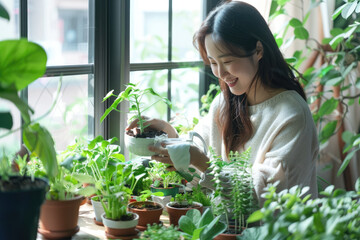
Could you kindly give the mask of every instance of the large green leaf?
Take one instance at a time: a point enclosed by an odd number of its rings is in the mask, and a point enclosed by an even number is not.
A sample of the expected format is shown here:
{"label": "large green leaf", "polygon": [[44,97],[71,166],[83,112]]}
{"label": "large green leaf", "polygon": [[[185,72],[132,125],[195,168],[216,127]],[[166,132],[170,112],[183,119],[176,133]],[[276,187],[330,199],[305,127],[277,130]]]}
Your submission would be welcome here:
{"label": "large green leaf", "polygon": [[39,157],[44,166],[44,167],[49,178],[55,177],[57,175],[58,169],[56,153],[54,146],[54,142],[49,132],[43,127],[39,123],[34,123],[24,128],[23,133],[23,139],[26,146],[32,153]]}
{"label": "large green leaf", "polygon": [[345,6],[342,11],[341,14],[344,19],[346,19],[350,17],[355,10],[357,5],[357,1],[353,1],[355,2],[350,2],[345,4]]}
{"label": "large green leaf", "polygon": [[10,20],[10,17],[7,11],[4,6],[0,3],[0,18],[4,18],[5,19]]}
{"label": "large green leaf", "polygon": [[27,41],[26,39],[21,39],[17,40],[10,40],[0,41],[0,87],[5,89],[14,88],[14,86],[16,90],[20,90],[28,86],[32,82],[38,78],[43,76],[46,70],[47,55],[44,49],[39,45],[35,43]]}
{"label": "large green leaf", "polygon": [[337,108],[339,101],[333,98],[326,100],[321,106],[318,112],[319,116],[322,117],[326,115],[328,115],[332,113],[336,108]]}
{"label": "large green leaf", "polygon": [[13,125],[13,121],[12,116],[10,112],[0,112],[0,128],[8,129],[9,130],[11,129]]}
{"label": "large green leaf", "polygon": [[322,144],[324,143],[333,135],[337,125],[337,120],[336,120],[329,122],[324,126],[319,135],[319,140]]}

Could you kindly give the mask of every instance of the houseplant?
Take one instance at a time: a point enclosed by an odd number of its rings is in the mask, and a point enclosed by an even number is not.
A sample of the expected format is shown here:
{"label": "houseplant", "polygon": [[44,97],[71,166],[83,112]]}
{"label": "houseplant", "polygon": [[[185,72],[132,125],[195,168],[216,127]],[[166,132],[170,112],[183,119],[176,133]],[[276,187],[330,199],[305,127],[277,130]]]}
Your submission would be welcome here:
{"label": "houseplant", "polygon": [[129,188],[125,187],[124,182],[111,186],[108,190],[107,195],[102,196],[108,204],[103,204],[103,206],[105,213],[102,214],[102,221],[105,227],[105,233],[108,238],[121,238],[125,237],[131,239],[136,237],[140,234],[136,227],[138,225],[139,217],[136,213],[128,212],[127,209],[127,205],[129,201],[131,192]]}
{"label": "houseplant", "polygon": [[156,224],[161,224],[160,219],[160,217],[163,211],[164,207],[161,203],[156,202],[152,201],[134,201],[136,202],[129,203],[128,206],[128,211],[136,213],[139,215],[139,220],[138,224],[136,228],[140,230],[141,231],[145,231],[143,230],[147,229],[148,224],[151,225],[155,223]]}
{"label": "houseplant", "polygon": [[[257,203],[254,197],[254,193],[252,181],[251,168],[249,161],[251,148],[249,148],[240,154],[237,152],[230,152],[229,157],[230,162],[226,162],[221,159],[221,156],[217,156],[210,147],[211,154],[210,165],[211,173],[214,177],[214,186],[215,190],[214,195],[214,199],[212,207],[215,215],[222,216],[224,221],[226,221],[227,228],[225,232],[217,236],[215,239],[236,239],[236,236],[240,235],[243,230],[247,228],[247,223],[246,219],[257,207]],[[222,185],[222,181],[219,177],[224,173],[228,175],[230,185],[226,187],[230,189],[230,191],[226,191]]]}
{"label": "houseplant", "polygon": [[321,197],[312,200],[309,194],[307,196],[308,187],[295,186],[290,189],[287,189],[280,192],[276,192],[277,183],[268,186],[265,193],[263,195],[266,200],[263,208],[254,212],[248,219],[248,222],[254,222],[261,221],[263,226],[251,229],[242,239],[253,239],[254,235],[258,240],[269,239],[358,239],[360,236],[360,178],[355,183],[355,191],[346,191],[342,189],[335,189],[333,185],[327,187],[324,191],[320,192]]}
{"label": "houseplant", "polygon": [[205,212],[201,215],[200,211],[196,209],[191,209],[184,215],[179,219],[179,228],[191,239],[197,239],[201,240],[214,239],[217,235],[221,233],[226,229],[226,225],[222,222],[219,222],[220,216],[214,217],[210,209],[205,210]]}
{"label": "houseplant", "polygon": [[168,202],[166,205],[166,209],[169,215],[169,220],[170,224],[177,225],[181,216],[185,215],[190,209],[198,209],[201,213],[203,212],[203,208],[202,204],[197,202],[193,201],[190,194],[185,193],[183,194],[176,194],[174,201]]}
{"label": "houseplant", "polygon": [[[8,40],[0,41],[0,70],[1,74],[0,79],[0,98],[9,101],[15,105],[20,112],[23,122],[21,128],[23,132],[23,137],[26,147],[30,152],[24,151],[30,154],[38,156],[46,168],[47,177],[51,178],[56,175],[57,168],[56,153],[54,147],[54,143],[50,134],[43,126],[31,120],[31,115],[34,113],[30,106],[19,97],[19,92],[45,73],[46,68],[47,56],[43,48],[37,44],[24,39]],[[41,204],[43,203],[48,186],[47,180],[36,178],[26,177],[26,173],[22,176],[8,176],[10,175],[19,175],[11,171],[12,161],[13,156],[7,156],[4,151],[4,155],[0,157],[1,164],[0,183],[0,201],[3,206],[0,211],[0,220],[2,223],[0,227],[0,238],[9,239],[36,239],[39,214]],[[10,111],[0,112],[0,129],[6,129],[5,135],[2,131],[0,138],[12,134],[18,130],[12,130],[13,124],[12,116]],[[0,2],[0,17],[9,20],[9,15]],[[19,224],[23,227],[21,232],[16,228]]]}
{"label": "houseplant", "polygon": [[154,225],[149,225],[145,231],[141,233],[141,235],[139,239],[156,240],[184,240],[189,239],[183,232],[179,231],[178,227],[171,225],[167,227],[167,226],[156,224],[152,224]]}
{"label": "houseplant", "polygon": [[[142,89],[138,87],[138,84],[129,83],[124,91],[123,91],[118,95],[113,94],[113,90],[108,93],[102,100],[105,101],[111,97],[116,97],[116,98],[109,108],[107,108],[105,112],[102,116],[100,120],[103,121],[110,112],[114,110],[119,111],[117,108],[120,103],[124,101],[129,101],[129,108],[128,110],[130,114],[135,114],[128,120],[131,121],[137,119],[139,127],[134,130],[132,129],[125,133],[125,145],[129,151],[136,155],[141,156],[150,156],[155,153],[150,151],[146,147],[154,144],[155,136],[159,136],[163,135],[166,136],[166,133],[152,129],[145,125],[144,125],[146,121],[143,117],[143,112],[158,102],[161,101],[165,103],[170,107],[172,106],[170,101],[166,98],[162,97],[151,88]],[[144,96],[149,94],[158,98],[156,102],[149,104],[145,104]]]}

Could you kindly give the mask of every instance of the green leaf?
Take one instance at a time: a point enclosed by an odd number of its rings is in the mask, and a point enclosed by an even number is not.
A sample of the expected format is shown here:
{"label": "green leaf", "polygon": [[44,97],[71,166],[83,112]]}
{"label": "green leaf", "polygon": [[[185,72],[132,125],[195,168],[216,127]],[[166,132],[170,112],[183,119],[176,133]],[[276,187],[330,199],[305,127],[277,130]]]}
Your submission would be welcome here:
{"label": "green leaf", "polygon": [[328,123],[327,123],[321,131],[319,135],[319,140],[321,143],[325,143],[333,134],[336,128],[337,124],[337,120],[335,120]]}
{"label": "green leaf", "polygon": [[264,217],[265,216],[264,213],[263,213],[259,210],[258,210],[254,212],[248,217],[247,222],[250,223],[256,222],[262,220]]}
{"label": "green leaf", "polygon": [[55,177],[58,172],[58,167],[55,148],[54,147],[54,142],[52,138],[50,133],[43,127],[40,124],[36,123],[23,128],[23,139],[26,146],[32,153],[39,157],[44,167],[49,178]]}
{"label": "green leaf", "polygon": [[11,129],[13,125],[13,121],[12,116],[10,112],[0,112],[0,128],[8,129],[9,130]]}
{"label": "green leaf", "polygon": [[88,186],[84,188],[80,188],[78,192],[77,190],[77,194],[85,197],[88,197],[92,195],[97,193],[97,189],[95,187],[91,186]]}
{"label": "green leaf", "polygon": [[294,29],[294,33],[296,38],[305,40],[309,38],[309,34],[307,30],[303,27],[298,27]]}
{"label": "green leaf", "polygon": [[358,13],[360,13],[360,2],[358,2],[355,12]]}
{"label": "green leaf", "polygon": [[344,19],[348,19],[352,14],[355,10],[357,6],[357,1],[352,2],[346,3],[341,13],[341,14]]}
{"label": "green leaf", "polygon": [[3,18],[8,20],[9,22],[10,18],[10,17],[7,11],[4,6],[0,3],[0,18]]}
{"label": "green leaf", "polygon": [[325,228],[321,220],[321,216],[319,212],[318,212],[313,215],[314,217],[313,221],[315,229],[316,229],[318,233],[320,233],[325,232]]}
{"label": "green leaf", "polygon": [[80,183],[86,183],[90,184],[95,183],[95,179],[91,176],[86,174],[77,173],[73,173],[72,176]]}
{"label": "green leaf", "polygon": [[336,86],[340,84],[344,79],[341,75],[340,77],[336,77],[327,81],[326,80],[325,86]]}
{"label": "green leaf", "polygon": [[180,217],[179,222],[179,228],[184,232],[190,234],[188,235],[193,235],[194,230],[196,229],[195,225],[190,217],[186,215],[184,215]]}
{"label": "green leaf", "polygon": [[19,40],[8,40],[0,41],[0,73],[1,71],[0,80],[0,87],[6,89],[13,89],[14,85],[16,90],[21,90],[26,87],[32,82],[38,78],[43,76],[46,70],[47,55],[44,49],[39,45],[35,43],[27,41],[26,39],[21,39]]}
{"label": "green leaf", "polygon": [[291,26],[295,28],[298,27],[303,27],[303,25],[301,21],[300,20],[296,18],[292,18],[289,23],[290,25]]}
{"label": "green leaf", "polygon": [[111,90],[111,91],[107,93],[107,95],[103,98],[103,102],[112,96],[117,96],[113,94],[114,90]]}
{"label": "green leaf", "polygon": [[201,240],[214,239],[214,237],[225,231],[227,227],[227,225],[222,222],[219,221],[220,216],[217,216],[210,224],[206,226],[202,232],[201,231],[200,238]]}
{"label": "green leaf", "polygon": [[345,4],[342,5],[334,11],[333,16],[332,14],[332,19],[335,20],[341,13],[345,6]]}
{"label": "green leaf", "polygon": [[323,117],[323,116],[331,114],[338,106],[338,100],[331,98],[323,103],[320,108],[318,112],[319,116],[319,117]]}
{"label": "green leaf", "polygon": [[202,227],[211,223],[211,222],[214,218],[214,217],[210,209],[208,207],[205,212],[202,215],[200,219],[200,221],[195,222],[195,223],[198,228],[201,227]]}
{"label": "green leaf", "polygon": [[359,195],[360,193],[360,179],[359,177],[356,181],[355,186],[355,191],[357,191]]}
{"label": "green leaf", "polygon": [[347,155],[343,162],[338,171],[337,176],[340,176],[348,165],[350,161],[354,155],[357,151],[358,150],[355,150],[351,152],[347,154]]}

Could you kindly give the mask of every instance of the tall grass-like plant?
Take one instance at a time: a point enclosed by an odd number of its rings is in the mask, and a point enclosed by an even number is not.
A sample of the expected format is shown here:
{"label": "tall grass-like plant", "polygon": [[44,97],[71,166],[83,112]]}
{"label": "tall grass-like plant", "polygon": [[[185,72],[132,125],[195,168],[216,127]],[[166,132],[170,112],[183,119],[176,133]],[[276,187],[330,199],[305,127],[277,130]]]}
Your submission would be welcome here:
{"label": "tall grass-like plant", "polygon": [[[221,156],[216,155],[214,151],[210,148],[211,155],[210,166],[215,188],[214,197],[220,199],[220,201],[213,201],[213,208],[215,215],[224,215],[229,231],[231,224],[230,219],[234,220],[234,226],[236,233],[240,233],[242,229],[247,227],[247,221],[245,220],[256,208],[257,204],[254,195],[253,185],[251,173],[251,165],[249,162],[250,153],[251,149],[250,148],[241,153],[235,152],[231,152],[229,155],[230,162],[226,162],[222,160]],[[222,186],[226,180],[227,187]],[[232,189],[229,191],[226,189]]]}

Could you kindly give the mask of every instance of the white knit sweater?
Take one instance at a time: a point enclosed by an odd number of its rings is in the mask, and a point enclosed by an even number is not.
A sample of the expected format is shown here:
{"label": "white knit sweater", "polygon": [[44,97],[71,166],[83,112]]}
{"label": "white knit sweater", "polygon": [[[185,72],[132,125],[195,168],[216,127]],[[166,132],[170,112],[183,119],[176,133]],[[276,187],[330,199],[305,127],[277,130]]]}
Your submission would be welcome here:
{"label": "white knit sweater", "polygon": [[[316,129],[308,105],[296,91],[285,91],[259,104],[250,107],[250,113],[254,131],[252,138],[245,145],[245,149],[251,146],[251,153],[250,160],[253,165],[252,169],[254,188],[261,207],[264,200],[260,197],[263,192],[263,188],[269,183],[281,181],[277,188],[278,191],[298,185],[311,187],[308,193],[311,193],[313,198],[317,196],[316,161],[318,153],[318,143]],[[200,134],[208,145],[215,149],[216,154],[221,155],[223,159],[227,161],[223,140],[221,134],[215,121],[215,115],[223,99],[222,93],[212,101],[213,102],[208,115],[201,120],[194,130]],[[211,182],[212,176],[205,172],[200,182],[204,187],[212,188],[214,182]]]}

